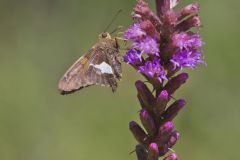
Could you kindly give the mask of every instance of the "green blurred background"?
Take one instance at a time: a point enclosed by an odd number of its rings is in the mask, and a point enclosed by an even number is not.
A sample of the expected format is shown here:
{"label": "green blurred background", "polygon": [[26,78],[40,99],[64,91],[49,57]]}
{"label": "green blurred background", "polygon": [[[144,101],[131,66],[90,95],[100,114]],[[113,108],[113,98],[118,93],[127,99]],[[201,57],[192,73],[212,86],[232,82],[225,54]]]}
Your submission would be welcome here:
{"label": "green blurred background", "polygon": [[[128,121],[133,120],[138,120],[138,112],[139,107],[133,82],[141,77],[134,70],[123,63],[123,78],[116,93],[112,94],[110,89],[98,86],[90,87],[74,94],[67,96],[61,96],[57,89],[58,80],[69,66],[95,43],[97,36],[105,27],[120,8],[124,10],[117,19],[110,30],[119,25],[127,26],[131,24],[130,12],[136,0],[67,0],[0,0],[0,117],[0,160],[132,160],[136,159],[134,154],[128,155],[133,149],[136,142],[128,130]],[[240,95],[240,61],[239,45],[240,31],[240,0],[213,0],[209,1],[199,0],[201,7],[201,17],[204,28],[200,31],[205,42],[204,51],[208,67],[202,66],[193,71],[189,70],[190,78],[187,84],[178,91],[176,97],[185,97],[188,103],[186,107],[175,120],[176,128],[183,134],[174,149],[182,160],[225,160],[240,159],[239,145],[240,139],[240,107],[239,103]],[[182,0],[181,6],[188,4],[190,0]],[[149,0],[150,5],[155,9],[153,0]]]}

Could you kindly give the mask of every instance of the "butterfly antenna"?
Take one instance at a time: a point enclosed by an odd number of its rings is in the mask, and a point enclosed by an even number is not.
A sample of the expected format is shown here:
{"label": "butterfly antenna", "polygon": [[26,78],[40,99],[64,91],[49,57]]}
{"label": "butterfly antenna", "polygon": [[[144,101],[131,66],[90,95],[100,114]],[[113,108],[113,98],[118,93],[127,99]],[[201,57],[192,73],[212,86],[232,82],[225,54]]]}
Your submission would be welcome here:
{"label": "butterfly antenna", "polygon": [[116,32],[117,31],[122,29],[123,27],[124,26],[120,26],[116,27],[111,33],[110,31],[110,35]]}
{"label": "butterfly antenna", "polygon": [[108,25],[105,29],[104,32],[106,32],[112,24],[117,17],[122,11],[121,9],[119,10],[118,11],[112,19]]}

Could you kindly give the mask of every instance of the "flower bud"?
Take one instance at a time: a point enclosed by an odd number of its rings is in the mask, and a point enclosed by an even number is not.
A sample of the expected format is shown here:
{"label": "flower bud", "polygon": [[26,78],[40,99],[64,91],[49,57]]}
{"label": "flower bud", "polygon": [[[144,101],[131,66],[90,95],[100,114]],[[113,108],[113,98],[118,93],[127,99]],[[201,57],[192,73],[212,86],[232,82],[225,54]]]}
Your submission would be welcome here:
{"label": "flower bud", "polygon": [[173,153],[169,155],[162,160],[177,160],[178,159],[176,153]]}
{"label": "flower bud", "polygon": [[155,140],[156,142],[159,146],[163,146],[168,140],[170,135],[172,132],[174,128],[174,127],[173,123],[169,121],[170,122],[165,122],[159,129],[158,133]]}
{"label": "flower bud", "polygon": [[176,101],[171,105],[169,106],[165,112],[164,112],[162,116],[165,122],[166,121],[172,121],[178,113],[185,105],[186,103],[184,99],[180,99]]}
{"label": "flower bud", "polygon": [[156,129],[155,124],[153,119],[146,109],[142,109],[140,112],[140,117],[142,124],[146,130],[150,135],[154,135],[156,133]]}
{"label": "flower bud", "polygon": [[180,135],[181,134],[177,131],[173,131],[171,134],[167,144],[167,145],[168,148],[172,148],[176,143],[178,139],[179,141]]}
{"label": "flower bud", "polygon": [[160,36],[155,27],[150,20],[146,20],[142,22],[141,23],[140,25],[142,30],[145,31],[145,32],[147,35],[157,39],[158,42],[160,37]]}
{"label": "flower bud", "polygon": [[180,136],[180,135],[177,131],[173,131],[169,136],[167,142],[166,140],[165,144],[161,145],[159,148],[159,155],[162,156],[166,154],[176,143]]}
{"label": "flower bud", "polygon": [[157,160],[159,155],[158,149],[158,145],[156,143],[152,143],[149,145],[148,154],[147,160]]}
{"label": "flower bud", "polygon": [[162,90],[157,99],[156,108],[158,113],[157,114],[161,115],[165,110],[167,104],[169,99],[168,96],[168,92],[166,90]]}
{"label": "flower bud", "polygon": [[188,78],[188,74],[186,73],[182,73],[180,74],[175,77],[174,77],[168,81],[168,82],[164,87],[165,90],[167,90],[168,94],[171,95],[183,84],[185,83]]}
{"label": "flower bud", "polygon": [[154,25],[158,25],[162,23],[161,22],[159,19],[153,12],[149,7],[149,5],[143,0],[138,0],[136,5],[135,6],[133,10],[134,10],[134,14],[135,14],[139,15],[137,16],[140,17],[140,20],[139,19],[135,19],[137,18],[135,17],[134,16],[135,20],[139,21],[142,21],[144,19],[149,19]]}
{"label": "flower bud", "polygon": [[172,29],[171,28],[176,26],[177,22],[178,24],[178,19],[177,15],[173,12],[168,12],[166,13],[165,14],[165,18],[166,16],[165,21],[165,25],[170,26],[167,28],[163,29],[166,35],[168,35],[168,33],[172,32]]}
{"label": "flower bud", "polygon": [[148,88],[142,81],[138,80],[139,81],[136,81],[135,85],[137,89],[138,93],[138,97],[140,100],[140,102],[142,102],[146,108],[149,108],[147,109],[152,110],[152,108],[155,102],[155,98],[154,97]]}
{"label": "flower bud", "polygon": [[145,148],[144,147],[144,146],[138,144],[138,146],[137,144],[135,148],[136,152],[136,153],[138,160],[146,160],[148,155]]}
{"label": "flower bud", "polygon": [[183,21],[179,24],[177,25],[177,29],[180,31],[187,31],[192,28],[195,27],[199,27],[201,26],[201,22],[198,16],[192,16]]}
{"label": "flower bud", "polygon": [[190,15],[194,14],[198,14],[198,13],[200,9],[200,7],[198,3],[192,3],[194,4],[190,4],[185,7],[181,9],[180,13],[182,18],[183,18]]}
{"label": "flower bud", "polygon": [[145,146],[148,146],[149,144],[149,140],[147,135],[144,131],[135,121],[131,121],[129,124],[129,128],[136,140],[141,144]]}

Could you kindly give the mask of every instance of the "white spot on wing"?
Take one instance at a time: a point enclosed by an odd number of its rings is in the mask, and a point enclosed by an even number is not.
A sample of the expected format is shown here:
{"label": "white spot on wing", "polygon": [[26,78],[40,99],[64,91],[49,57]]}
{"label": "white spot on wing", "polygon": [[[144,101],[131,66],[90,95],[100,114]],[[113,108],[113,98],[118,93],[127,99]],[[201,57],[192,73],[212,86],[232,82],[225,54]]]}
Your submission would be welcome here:
{"label": "white spot on wing", "polygon": [[95,67],[93,68],[96,68],[100,70],[101,72],[102,73],[113,74],[113,71],[110,65],[105,62],[100,63],[102,64],[97,65],[89,64]]}

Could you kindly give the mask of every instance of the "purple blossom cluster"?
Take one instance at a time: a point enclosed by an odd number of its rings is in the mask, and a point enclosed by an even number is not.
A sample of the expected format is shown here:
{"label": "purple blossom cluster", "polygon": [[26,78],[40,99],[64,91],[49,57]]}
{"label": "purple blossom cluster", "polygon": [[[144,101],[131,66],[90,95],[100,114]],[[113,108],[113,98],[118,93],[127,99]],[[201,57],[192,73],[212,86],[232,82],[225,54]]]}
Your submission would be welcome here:
{"label": "purple blossom cluster", "polygon": [[[178,74],[178,72],[185,68],[195,69],[200,64],[205,64],[202,53],[202,47],[203,43],[198,32],[201,25],[198,15],[199,10],[199,6],[196,2],[181,9],[174,9],[180,0],[156,0],[157,13],[155,14],[144,0],[138,0],[132,12],[133,24],[125,31],[124,38],[131,42],[131,46],[124,56],[124,61],[129,64],[145,77],[148,82],[152,85],[153,91],[150,90],[145,83],[139,80],[135,84],[138,92],[137,96],[142,107],[139,114],[143,129],[139,124],[134,121],[130,122],[129,127],[134,136],[139,143],[136,147],[136,151],[138,160],[156,160],[160,157],[164,156],[164,160],[177,160],[177,155],[170,150],[175,144],[179,138],[180,134],[174,128],[173,120],[179,111],[184,107],[186,103],[184,99],[172,99],[174,93],[188,78],[188,74],[183,72]],[[172,104],[169,104],[171,100]]]}

